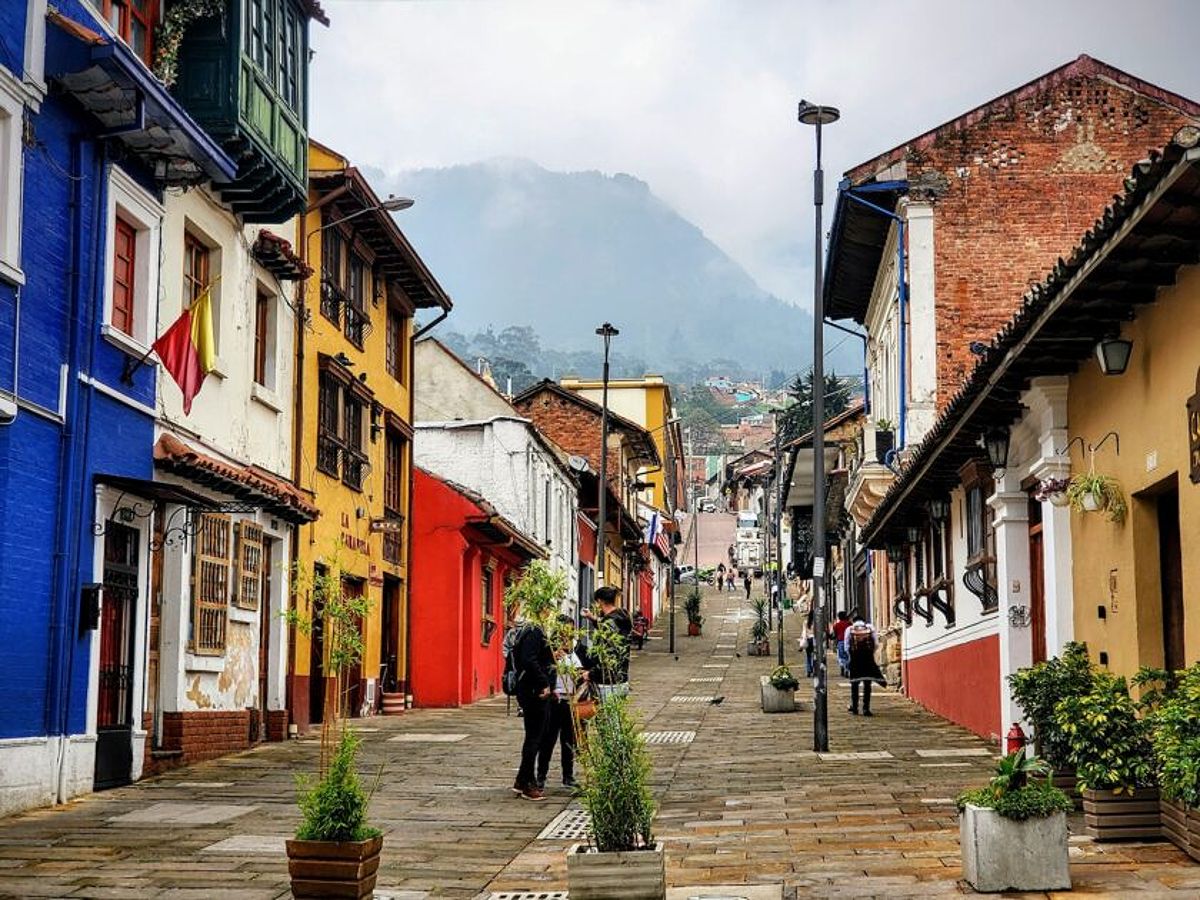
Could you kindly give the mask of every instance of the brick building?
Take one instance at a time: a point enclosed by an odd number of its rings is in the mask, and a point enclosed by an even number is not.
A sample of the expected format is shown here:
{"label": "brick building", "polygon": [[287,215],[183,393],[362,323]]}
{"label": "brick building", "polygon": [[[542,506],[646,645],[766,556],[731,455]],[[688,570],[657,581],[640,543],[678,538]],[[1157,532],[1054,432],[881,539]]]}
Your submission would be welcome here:
{"label": "brick building", "polygon": [[[1077,59],[851,169],[839,187],[831,234],[825,300],[829,317],[856,320],[870,335],[866,362],[871,400],[859,463],[851,474],[846,503],[859,528],[867,523],[902,466],[972,371],[982,347],[1017,311],[1024,293],[1071,250],[1112,196],[1120,191],[1132,164],[1200,118],[1200,105],[1084,55]],[[918,527],[909,543],[892,549],[892,563],[880,552],[869,566],[858,560],[855,567],[872,573],[869,588],[877,620],[894,611],[904,627],[905,678],[910,694],[930,708],[985,735],[995,732],[1000,720],[998,582],[988,473],[975,467],[950,496],[950,517],[936,525],[936,536],[921,541]],[[956,564],[970,575],[961,581],[950,578]],[[932,586],[914,611],[918,590]]]}

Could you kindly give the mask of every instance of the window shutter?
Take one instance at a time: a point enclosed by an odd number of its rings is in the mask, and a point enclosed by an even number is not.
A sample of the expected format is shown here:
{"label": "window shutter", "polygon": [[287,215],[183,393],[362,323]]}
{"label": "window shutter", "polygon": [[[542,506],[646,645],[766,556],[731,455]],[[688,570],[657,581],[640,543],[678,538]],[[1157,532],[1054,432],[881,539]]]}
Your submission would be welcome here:
{"label": "window shutter", "polygon": [[222,655],[225,649],[231,563],[232,559],[231,520],[227,514],[202,513],[201,525],[195,539],[193,582],[193,622],[192,649],[194,653],[205,655]]}
{"label": "window shutter", "polygon": [[258,602],[261,594],[263,528],[251,521],[243,521],[237,525],[237,550],[235,556],[234,594],[233,601],[235,605],[243,609],[254,610],[258,608]]}

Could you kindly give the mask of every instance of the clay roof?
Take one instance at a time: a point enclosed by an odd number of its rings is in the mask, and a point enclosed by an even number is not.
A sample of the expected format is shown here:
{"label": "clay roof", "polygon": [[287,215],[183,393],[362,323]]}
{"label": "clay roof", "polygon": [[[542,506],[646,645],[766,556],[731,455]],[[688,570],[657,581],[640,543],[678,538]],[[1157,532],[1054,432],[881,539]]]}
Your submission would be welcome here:
{"label": "clay roof", "polygon": [[421,466],[413,466],[420,472],[463,497],[479,509],[481,515],[468,520],[468,525],[483,533],[488,538],[499,543],[504,543],[525,556],[544,559],[548,557],[548,551],[510,520],[498,512],[494,506],[478,492]]}
{"label": "clay roof", "polygon": [[[610,426],[624,432],[634,446],[634,450],[642,460],[648,461],[650,465],[661,465],[661,460],[651,433],[640,425],[609,409],[608,416]],[[544,379],[515,396],[512,401],[513,405],[518,407],[526,403],[544,391],[549,391],[587,410],[597,416],[603,414],[601,405],[549,379]]]}
{"label": "clay roof", "polygon": [[195,450],[171,434],[162,434],[152,451],[156,468],[185,477],[199,484],[246,501],[293,523],[309,522],[319,517],[319,511],[308,494],[286,480],[255,466],[246,466],[225,462]]}

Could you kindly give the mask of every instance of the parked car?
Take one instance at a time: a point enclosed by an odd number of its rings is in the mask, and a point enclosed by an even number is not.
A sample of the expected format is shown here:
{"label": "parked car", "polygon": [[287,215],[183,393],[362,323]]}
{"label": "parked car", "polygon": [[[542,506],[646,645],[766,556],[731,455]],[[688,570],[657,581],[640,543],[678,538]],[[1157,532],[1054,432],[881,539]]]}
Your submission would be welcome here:
{"label": "parked car", "polygon": [[717,510],[717,502],[713,499],[704,499],[699,501],[698,508],[700,513],[715,513]]}
{"label": "parked car", "polygon": [[711,585],[715,583],[715,573],[713,569],[709,568],[702,568],[698,574],[694,566],[690,565],[685,565],[676,568],[676,584],[696,584],[703,583]]}

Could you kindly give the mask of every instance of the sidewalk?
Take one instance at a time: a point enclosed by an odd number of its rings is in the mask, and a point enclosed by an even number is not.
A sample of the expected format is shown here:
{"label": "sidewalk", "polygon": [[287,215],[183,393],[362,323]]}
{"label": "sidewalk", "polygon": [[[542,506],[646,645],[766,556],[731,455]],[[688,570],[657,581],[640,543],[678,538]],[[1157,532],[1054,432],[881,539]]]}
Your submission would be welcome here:
{"label": "sidewalk", "polygon": [[[873,718],[851,717],[846,711],[848,689],[835,677],[830,685],[830,756],[812,753],[811,688],[802,687],[803,713],[767,716],[758,711],[758,677],[774,668],[774,659],[744,656],[750,618],[740,595],[709,593],[703,638],[678,637],[678,660],[666,652],[666,638],[651,641],[634,660],[634,693],[646,727],[656,742],[654,786],[660,805],[656,835],[667,844],[669,885],[782,884],[784,897],[914,898],[961,893],[954,795],[988,778],[992,748],[955,726],[934,718],[890,691],[876,692]],[[265,900],[289,896],[282,841],[297,822],[293,773],[311,771],[317,745],[312,739],[265,747],[68,804],[0,821],[0,897],[34,897]],[[387,834],[377,896],[470,898],[493,891],[565,891],[565,852],[582,822],[551,771],[549,802],[529,804],[510,793],[521,729],[501,698],[461,710],[424,710],[362,722],[364,772],[386,766],[371,818]],[[1092,897],[1194,897],[1200,894],[1200,869],[1167,843],[1102,845],[1072,838],[1074,894]],[[789,615],[788,661],[803,669],[794,644],[799,622]],[[553,820],[561,836],[538,838]],[[724,697],[719,705],[680,697]]]}

